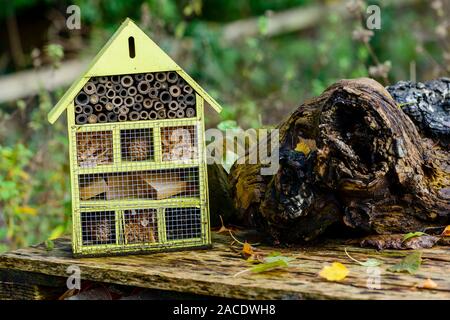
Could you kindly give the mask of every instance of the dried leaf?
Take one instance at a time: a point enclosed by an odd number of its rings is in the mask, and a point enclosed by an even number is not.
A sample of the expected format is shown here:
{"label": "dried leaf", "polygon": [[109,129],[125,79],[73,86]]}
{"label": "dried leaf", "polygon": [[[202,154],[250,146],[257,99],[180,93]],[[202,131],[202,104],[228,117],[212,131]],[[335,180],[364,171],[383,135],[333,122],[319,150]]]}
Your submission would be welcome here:
{"label": "dried leaf", "polygon": [[242,253],[244,256],[252,256],[254,253],[252,246],[247,242],[246,242],[243,244]]}
{"label": "dried leaf", "polygon": [[436,289],[438,287],[437,283],[432,280],[432,279],[429,278],[423,282],[419,287],[425,289]]}
{"label": "dried leaf", "polygon": [[446,237],[450,237],[450,225],[446,227],[443,231],[441,235],[442,236]]}
{"label": "dried leaf", "polygon": [[309,147],[304,141],[299,141],[296,146],[295,151],[300,152],[301,152],[306,156],[310,153],[311,149]]}
{"label": "dried leaf", "polygon": [[420,237],[426,235],[426,233],[422,232],[411,232],[406,234],[405,234],[402,240],[404,242],[405,242],[409,239],[417,237]]}
{"label": "dried leaf", "polygon": [[324,266],[322,270],[319,272],[319,276],[329,281],[341,281],[345,279],[349,273],[349,271],[346,266],[341,263],[337,262],[334,262],[330,265]]}
{"label": "dried leaf", "polygon": [[418,251],[410,254],[405,257],[402,261],[395,265],[389,268],[388,270],[392,272],[408,272],[411,274],[415,274],[419,269],[421,265],[422,257],[422,252]]}

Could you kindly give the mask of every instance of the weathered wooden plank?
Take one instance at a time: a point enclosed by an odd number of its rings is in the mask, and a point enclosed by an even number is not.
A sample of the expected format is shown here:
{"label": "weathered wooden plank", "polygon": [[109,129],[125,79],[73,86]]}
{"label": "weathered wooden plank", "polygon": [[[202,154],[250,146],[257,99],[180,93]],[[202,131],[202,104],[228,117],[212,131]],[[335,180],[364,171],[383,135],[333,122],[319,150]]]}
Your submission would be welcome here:
{"label": "weathered wooden plank", "polygon": [[[410,251],[388,251],[378,252],[373,249],[362,248],[340,242],[304,247],[277,248],[263,247],[258,249],[268,253],[275,250],[295,259],[287,269],[259,274],[247,274],[237,277],[232,276],[249,266],[229,245],[231,239],[228,236],[213,234],[214,246],[212,250],[200,250],[116,257],[74,259],[71,254],[69,239],[60,239],[55,242],[55,248],[48,252],[43,245],[18,250],[0,255],[0,268],[7,268],[25,272],[31,272],[60,277],[67,277],[66,268],[72,264],[80,267],[82,280],[96,281],[147,288],[232,298],[259,299],[450,299],[450,279],[448,275],[450,264],[450,248],[440,247],[423,250],[423,264],[419,272],[415,275],[391,273],[385,270],[398,261]],[[385,262],[381,267],[381,290],[371,290],[366,287],[367,276],[366,268],[358,265],[347,258],[344,251],[346,247],[349,253],[356,258],[362,260],[373,257]],[[324,265],[336,261],[344,263],[350,270],[349,276],[341,283],[328,282],[316,276]],[[422,283],[427,278],[432,278],[439,286],[434,290],[417,289],[415,286]]]}

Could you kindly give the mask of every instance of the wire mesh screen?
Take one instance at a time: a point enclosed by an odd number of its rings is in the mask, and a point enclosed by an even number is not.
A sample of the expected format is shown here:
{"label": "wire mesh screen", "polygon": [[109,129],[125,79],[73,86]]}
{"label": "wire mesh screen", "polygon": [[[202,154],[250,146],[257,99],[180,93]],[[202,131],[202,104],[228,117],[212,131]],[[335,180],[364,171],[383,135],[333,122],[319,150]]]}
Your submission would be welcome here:
{"label": "wire mesh screen", "polygon": [[106,164],[110,164],[114,162],[113,155],[113,144],[112,131],[98,131],[96,132],[78,132],[76,135],[77,161],[79,167],[94,167],[98,165]]}
{"label": "wire mesh screen", "polygon": [[164,161],[187,161],[191,160],[198,159],[198,146],[197,133],[196,126],[174,126],[172,127],[165,127],[161,128],[162,159]]}
{"label": "wire mesh screen", "polygon": [[97,245],[112,244],[116,243],[116,236],[115,211],[97,211],[95,212],[82,212],[81,215],[82,241],[83,245]]}
{"label": "wire mesh screen", "polygon": [[200,208],[165,208],[166,234],[168,241],[173,240],[179,240],[197,238],[201,237],[202,232],[201,215]]}
{"label": "wire mesh screen", "polygon": [[124,238],[126,244],[134,244],[138,243],[145,244],[150,244],[159,242],[158,232],[157,213],[157,209],[132,209],[130,210],[125,210],[124,215]]}
{"label": "wire mesh screen", "polygon": [[175,71],[166,72],[144,73],[129,75],[119,75],[95,77],[90,78],[83,88],[76,96],[74,100],[75,108],[75,120],[77,125],[114,122],[168,119],[192,118],[196,116],[196,96],[192,87]]}
{"label": "wire mesh screen", "polygon": [[123,161],[150,161],[154,159],[153,136],[153,132],[151,128],[145,128],[141,129],[131,129],[121,130],[120,134],[121,140],[121,157]]}
{"label": "wire mesh screen", "polygon": [[199,197],[200,193],[199,176],[199,169],[196,167],[192,168],[181,168],[162,170],[111,173],[91,174],[79,175],[79,192],[81,201],[100,200],[133,199],[144,199],[159,200],[171,198],[194,198]]}

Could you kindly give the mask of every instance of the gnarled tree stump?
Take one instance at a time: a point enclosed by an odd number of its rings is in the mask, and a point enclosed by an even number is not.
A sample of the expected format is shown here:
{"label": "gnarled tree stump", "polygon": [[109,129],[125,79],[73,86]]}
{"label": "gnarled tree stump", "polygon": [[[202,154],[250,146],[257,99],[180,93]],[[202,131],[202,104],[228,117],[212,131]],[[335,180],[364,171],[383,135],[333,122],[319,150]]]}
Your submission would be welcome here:
{"label": "gnarled tree stump", "polygon": [[276,239],[288,242],[312,239],[323,233],[333,225],[340,225],[369,234],[386,234],[416,231],[429,227],[449,224],[450,208],[450,155],[449,150],[422,136],[412,121],[379,83],[373,80],[372,79],[342,80],[331,86],[319,97],[304,103],[280,126],[280,168],[274,176],[261,176],[260,165],[235,164],[229,177],[233,199],[237,208],[240,221],[266,231]]}

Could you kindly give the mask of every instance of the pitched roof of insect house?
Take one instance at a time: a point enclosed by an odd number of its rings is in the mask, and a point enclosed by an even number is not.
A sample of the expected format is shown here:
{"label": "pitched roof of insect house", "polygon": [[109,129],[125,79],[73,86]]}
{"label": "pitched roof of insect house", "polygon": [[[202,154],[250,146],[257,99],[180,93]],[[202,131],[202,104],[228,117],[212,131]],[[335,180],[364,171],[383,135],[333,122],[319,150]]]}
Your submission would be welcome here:
{"label": "pitched roof of insect house", "polygon": [[[70,104],[76,95],[83,87],[90,77],[123,74],[147,72],[170,71],[176,71],[203,99],[207,101],[216,112],[220,113],[221,109],[220,105],[154,42],[130,19],[128,17],[96,56],[85,73],[80,76],[72,85],[51,111],[48,113],[48,121],[53,124]],[[136,54],[134,58],[130,58],[128,43],[130,37],[134,37],[135,49]]]}

